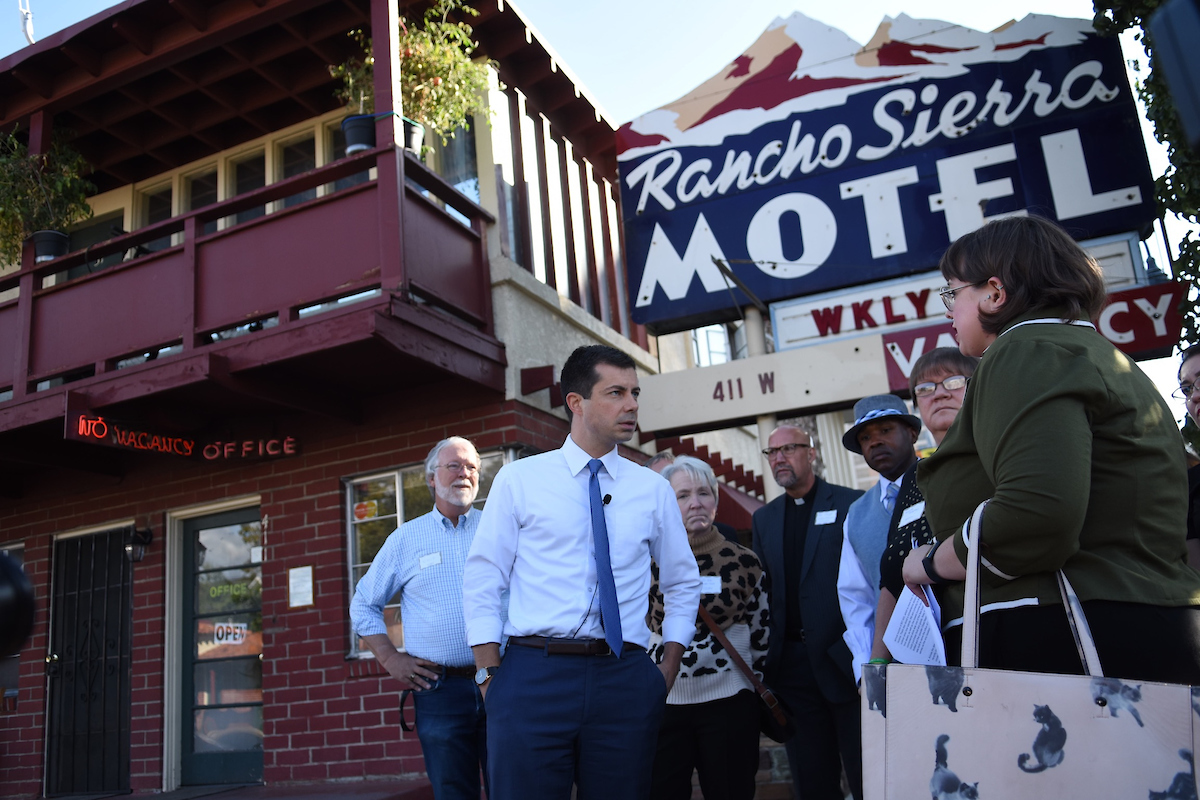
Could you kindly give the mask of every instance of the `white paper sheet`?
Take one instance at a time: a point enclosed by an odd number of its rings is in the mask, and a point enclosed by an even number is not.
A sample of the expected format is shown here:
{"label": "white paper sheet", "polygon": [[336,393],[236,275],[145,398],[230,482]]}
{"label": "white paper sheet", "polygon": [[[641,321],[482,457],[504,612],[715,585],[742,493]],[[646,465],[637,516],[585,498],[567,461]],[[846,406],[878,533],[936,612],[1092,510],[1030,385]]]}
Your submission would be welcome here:
{"label": "white paper sheet", "polygon": [[907,664],[946,665],[945,647],[940,628],[940,609],[931,589],[924,586],[924,593],[929,602],[928,607],[906,586],[899,597],[883,637],[883,641],[896,661]]}

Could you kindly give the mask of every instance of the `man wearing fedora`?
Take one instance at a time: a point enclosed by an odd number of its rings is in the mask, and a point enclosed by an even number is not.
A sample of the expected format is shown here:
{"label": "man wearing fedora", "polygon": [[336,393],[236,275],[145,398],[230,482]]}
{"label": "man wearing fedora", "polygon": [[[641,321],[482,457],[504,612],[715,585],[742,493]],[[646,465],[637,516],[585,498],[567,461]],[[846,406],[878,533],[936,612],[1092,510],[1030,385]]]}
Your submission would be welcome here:
{"label": "man wearing fedora", "polygon": [[786,745],[796,796],[808,800],[844,800],[839,780],[843,765],[854,797],[861,800],[861,756],[859,700],[852,671],[850,652],[843,640],[844,627],[837,600],[836,581],[842,538],[842,528],[849,506],[862,492],[825,482],[812,472],[816,456],[809,434],[797,427],[786,425],[773,430],[763,451],[776,481],[786,492],[756,512],[753,517],[753,548],[770,576],[770,637],[764,680],[779,694],[795,715],[797,735]]}
{"label": "man wearing fedora", "polygon": [[903,474],[917,461],[914,445],[921,428],[921,419],[909,413],[903,401],[892,395],[877,395],[864,398],[854,406],[855,424],[843,435],[843,445],[847,450],[863,456],[868,466],[880,475],[878,483],[850,506],[843,528],[843,537],[837,582],[838,599],[846,629],[843,636],[852,654],[855,680],[861,679],[861,668],[870,658],[875,628],[875,612],[879,597],[880,565]]}

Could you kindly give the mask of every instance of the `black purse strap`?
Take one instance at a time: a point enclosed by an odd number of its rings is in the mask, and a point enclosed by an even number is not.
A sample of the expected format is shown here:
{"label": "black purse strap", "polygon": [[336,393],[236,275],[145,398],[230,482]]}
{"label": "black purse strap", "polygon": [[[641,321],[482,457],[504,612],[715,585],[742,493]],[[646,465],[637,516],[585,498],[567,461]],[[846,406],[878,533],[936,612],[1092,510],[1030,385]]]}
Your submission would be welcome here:
{"label": "black purse strap", "polygon": [[413,732],[414,728],[410,727],[406,720],[405,711],[409,696],[413,694],[412,689],[406,689],[401,693],[399,702],[400,722],[402,730],[409,732]]}

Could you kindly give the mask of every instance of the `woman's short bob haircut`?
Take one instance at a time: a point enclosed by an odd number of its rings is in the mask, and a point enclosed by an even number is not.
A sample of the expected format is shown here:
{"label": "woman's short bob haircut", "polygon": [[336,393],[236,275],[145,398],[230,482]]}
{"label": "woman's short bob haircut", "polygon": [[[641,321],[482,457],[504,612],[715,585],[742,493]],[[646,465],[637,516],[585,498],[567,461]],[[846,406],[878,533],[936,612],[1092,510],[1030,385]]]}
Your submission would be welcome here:
{"label": "woman's short bob haircut", "polygon": [[691,477],[696,484],[705,485],[717,496],[717,480],[712,469],[707,463],[691,456],[682,455],[676,457],[674,461],[661,471],[661,476],[670,481],[675,474],[683,473]]}
{"label": "woman's short bob haircut", "polygon": [[916,385],[926,382],[933,375],[944,373],[948,376],[959,375],[969,378],[973,376],[979,361],[978,358],[962,354],[958,348],[948,347],[940,347],[932,350],[919,357],[913,366],[910,375],[910,392],[915,392]]}
{"label": "woman's short bob haircut", "polygon": [[994,220],[953,242],[942,257],[939,267],[945,278],[958,280],[970,285],[979,285],[996,276],[1006,293],[1006,302],[993,313],[978,312],[981,328],[985,333],[998,335],[1018,316],[1041,309],[1051,310],[1067,319],[1094,319],[1102,309],[1106,298],[1106,289],[1099,266],[1060,226],[1046,219],[1031,215],[1008,217]]}

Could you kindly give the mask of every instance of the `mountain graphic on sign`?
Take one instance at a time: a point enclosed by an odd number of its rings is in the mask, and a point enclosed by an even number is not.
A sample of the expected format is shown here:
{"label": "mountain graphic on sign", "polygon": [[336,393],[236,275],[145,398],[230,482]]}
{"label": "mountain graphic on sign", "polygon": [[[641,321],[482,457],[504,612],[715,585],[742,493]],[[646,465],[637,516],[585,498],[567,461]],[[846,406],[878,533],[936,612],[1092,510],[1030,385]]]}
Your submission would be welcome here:
{"label": "mountain graphic on sign", "polygon": [[1015,61],[1033,50],[1076,45],[1093,31],[1089,21],[1032,14],[986,33],[939,20],[917,20],[902,14],[895,18],[885,17],[869,42],[861,45],[839,30],[797,12],[786,18],[776,18],[753,44],[723,70],[681,98],[624,124],[617,132],[619,160],[623,161],[666,148],[717,145],[727,137],[806,111],[843,105],[851,95],[881,87],[956,76],[967,72],[972,64]]}

